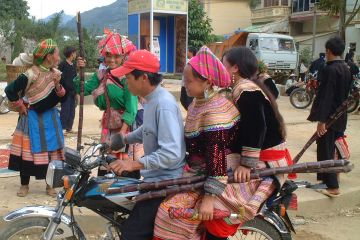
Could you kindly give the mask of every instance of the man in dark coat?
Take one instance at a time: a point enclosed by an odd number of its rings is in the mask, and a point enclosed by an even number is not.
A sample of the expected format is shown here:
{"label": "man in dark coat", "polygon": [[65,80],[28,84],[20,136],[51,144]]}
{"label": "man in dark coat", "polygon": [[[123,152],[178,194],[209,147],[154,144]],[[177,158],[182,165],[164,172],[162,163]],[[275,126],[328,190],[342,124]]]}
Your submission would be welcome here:
{"label": "man in dark coat", "polygon": [[[312,107],[310,115],[308,118],[309,121],[314,121],[318,122],[317,128],[317,132],[320,137],[317,142],[317,160],[320,161],[326,160],[334,158],[335,148],[335,142],[337,138],[342,136],[346,128],[347,120],[347,114],[342,115],[329,129],[326,129],[325,124],[328,119],[347,98],[350,90],[351,80],[351,75],[348,66],[341,57],[345,48],[345,43],[340,37],[332,37],[325,43],[327,63],[320,75],[320,84],[317,95]],[[324,173],[318,175],[318,180],[321,180],[327,185],[327,189],[322,192],[329,196],[335,196],[340,194],[338,181],[336,173]]]}

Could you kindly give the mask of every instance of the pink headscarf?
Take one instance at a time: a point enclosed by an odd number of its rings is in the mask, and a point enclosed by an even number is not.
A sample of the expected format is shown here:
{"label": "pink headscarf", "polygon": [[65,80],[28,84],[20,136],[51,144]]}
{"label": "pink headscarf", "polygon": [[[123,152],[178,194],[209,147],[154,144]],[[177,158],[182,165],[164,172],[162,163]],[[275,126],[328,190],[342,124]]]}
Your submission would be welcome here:
{"label": "pink headscarf", "polygon": [[190,59],[189,63],[195,70],[198,73],[203,77],[210,81],[211,84],[219,87],[224,88],[229,87],[231,83],[231,78],[225,67],[222,63],[211,51],[207,46],[203,46],[194,57]]}
{"label": "pink headscarf", "polygon": [[117,33],[108,32],[106,37],[104,39],[100,40],[98,46],[100,55],[105,57],[107,52],[112,53],[110,54],[125,55],[129,55],[132,51],[136,50],[136,47],[131,41]]}

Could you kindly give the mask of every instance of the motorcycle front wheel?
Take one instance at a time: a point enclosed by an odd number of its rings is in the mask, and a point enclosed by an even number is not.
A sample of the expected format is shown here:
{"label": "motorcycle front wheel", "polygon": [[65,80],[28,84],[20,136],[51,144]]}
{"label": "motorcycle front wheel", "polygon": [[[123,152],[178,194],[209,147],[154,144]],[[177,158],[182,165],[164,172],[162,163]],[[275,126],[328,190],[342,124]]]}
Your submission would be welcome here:
{"label": "motorcycle front wheel", "polygon": [[349,100],[350,100],[348,105],[347,108],[347,113],[349,113],[353,112],[358,108],[359,104],[359,99],[355,100],[351,95],[349,98]]}
{"label": "motorcycle front wheel", "polygon": [[[39,240],[42,236],[48,225],[50,221],[48,218],[42,217],[32,217],[30,218],[25,218],[13,221],[8,224],[4,225],[3,229],[0,232],[0,239],[13,240],[25,239],[28,240]],[[58,227],[53,238],[55,240],[80,240],[81,238],[79,237],[69,236],[68,230],[65,230],[60,227]],[[77,226],[74,226],[74,231],[76,236],[79,231]]]}
{"label": "motorcycle front wheel", "polygon": [[258,218],[256,218],[245,223],[241,226],[237,233],[233,236],[228,238],[230,240],[291,240],[292,238],[290,233],[286,234],[282,234],[273,226],[268,222],[261,218],[256,217]]}
{"label": "motorcycle front wheel", "polygon": [[294,90],[293,91],[290,96],[290,102],[292,105],[294,107],[298,109],[304,109],[308,107],[312,102],[312,98],[313,98],[311,94],[303,88],[298,88]]}

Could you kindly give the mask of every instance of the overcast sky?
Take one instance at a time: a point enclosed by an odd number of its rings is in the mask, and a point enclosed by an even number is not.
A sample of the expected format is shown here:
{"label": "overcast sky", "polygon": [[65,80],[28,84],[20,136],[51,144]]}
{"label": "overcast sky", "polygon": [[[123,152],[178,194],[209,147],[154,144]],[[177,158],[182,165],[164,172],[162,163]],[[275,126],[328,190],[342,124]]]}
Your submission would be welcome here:
{"label": "overcast sky", "polygon": [[116,1],[117,0],[26,0],[30,9],[29,10],[30,15],[36,17],[36,19],[41,19],[46,17],[56,12],[63,10],[66,14],[75,16],[77,11],[83,12],[94,8],[103,6],[108,5]]}

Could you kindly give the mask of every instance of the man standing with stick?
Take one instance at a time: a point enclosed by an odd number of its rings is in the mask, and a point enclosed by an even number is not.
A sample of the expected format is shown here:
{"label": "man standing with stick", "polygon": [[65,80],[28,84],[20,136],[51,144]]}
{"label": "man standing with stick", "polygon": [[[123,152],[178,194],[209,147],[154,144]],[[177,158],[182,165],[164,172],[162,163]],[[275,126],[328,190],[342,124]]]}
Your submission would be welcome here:
{"label": "man standing with stick", "polygon": [[[343,136],[347,122],[347,115],[343,114],[338,120],[327,129],[326,126],[326,122],[336,110],[347,98],[350,90],[351,80],[351,75],[347,66],[341,57],[345,48],[345,44],[341,38],[337,37],[332,37],[325,43],[327,63],[319,76],[321,84],[320,84],[317,95],[308,118],[309,121],[317,121],[317,133],[319,137],[317,141],[317,160],[322,161],[334,158],[335,150],[335,142],[337,138]],[[331,198],[340,194],[338,181],[336,173],[322,173],[318,175],[318,180],[320,180],[327,185],[327,189],[321,192]]]}

